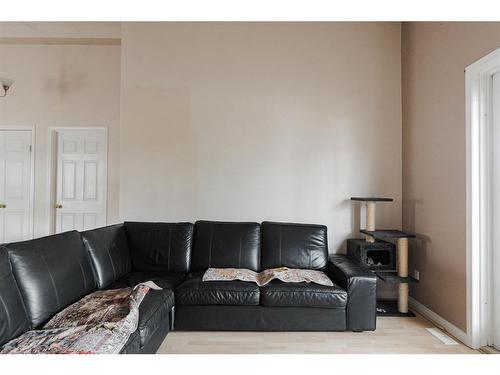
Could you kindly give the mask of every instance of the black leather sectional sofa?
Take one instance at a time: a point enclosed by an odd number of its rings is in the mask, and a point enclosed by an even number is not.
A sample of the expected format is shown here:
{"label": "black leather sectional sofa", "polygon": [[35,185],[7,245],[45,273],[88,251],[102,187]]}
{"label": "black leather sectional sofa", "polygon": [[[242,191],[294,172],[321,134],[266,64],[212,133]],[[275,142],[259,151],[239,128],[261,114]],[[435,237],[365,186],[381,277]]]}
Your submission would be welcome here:
{"label": "black leather sectional sofa", "polygon": [[[122,353],[154,353],[170,329],[183,330],[339,331],[348,330],[357,331],[374,330],[376,323],[376,278],[371,272],[340,255],[328,256],[327,231],[326,226],[265,222],[261,224],[199,221],[195,223],[148,223],[130,222],[80,233],[75,231],[28,241],[3,245],[0,249],[0,346],[27,331],[39,328],[56,313],[95,290],[128,287],[147,280],[155,281],[164,290],[150,290],[140,307],[139,325],[124,348]],[[335,284],[331,287],[304,283],[284,283],[275,280],[262,288],[253,283],[240,281],[202,282],[203,272],[210,267],[224,267],[245,268],[257,271],[281,266],[308,269],[323,270]]]}

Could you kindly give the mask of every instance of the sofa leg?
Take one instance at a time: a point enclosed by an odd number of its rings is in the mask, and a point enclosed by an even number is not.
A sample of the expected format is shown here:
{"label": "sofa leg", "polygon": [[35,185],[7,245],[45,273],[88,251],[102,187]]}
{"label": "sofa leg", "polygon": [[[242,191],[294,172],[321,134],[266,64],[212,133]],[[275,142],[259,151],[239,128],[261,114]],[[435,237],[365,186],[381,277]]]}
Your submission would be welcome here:
{"label": "sofa leg", "polygon": [[174,329],[175,313],[175,305],[170,312],[169,316],[170,324],[170,331],[173,331]]}

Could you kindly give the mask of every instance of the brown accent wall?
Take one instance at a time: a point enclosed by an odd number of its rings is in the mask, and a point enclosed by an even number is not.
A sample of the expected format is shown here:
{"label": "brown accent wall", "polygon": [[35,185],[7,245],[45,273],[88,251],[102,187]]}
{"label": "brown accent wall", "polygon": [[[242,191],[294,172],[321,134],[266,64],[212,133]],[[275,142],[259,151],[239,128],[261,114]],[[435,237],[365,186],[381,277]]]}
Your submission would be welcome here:
{"label": "brown accent wall", "polygon": [[418,233],[418,240],[411,242],[410,259],[410,272],[417,268],[420,272],[420,284],[411,287],[411,295],[426,306],[461,329],[466,331],[466,254],[465,250],[466,210],[465,88],[464,68],[500,46],[500,23],[416,23],[403,23],[402,32],[403,163],[403,228]]}

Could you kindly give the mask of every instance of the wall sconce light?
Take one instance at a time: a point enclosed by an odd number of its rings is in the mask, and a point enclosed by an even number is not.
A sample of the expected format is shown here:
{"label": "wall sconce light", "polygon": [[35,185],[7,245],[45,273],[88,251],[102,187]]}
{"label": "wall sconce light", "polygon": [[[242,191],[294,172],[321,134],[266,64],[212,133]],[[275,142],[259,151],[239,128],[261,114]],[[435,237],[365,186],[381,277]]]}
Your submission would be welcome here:
{"label": "wall sconce light", "polygon": [[13,80],[8,78],[4,78],[0,77],[0,86],[2,87],[4,91],[3,95],[0,95],[0,97],[4,97],[6,96],[8,91],[14,82]]}

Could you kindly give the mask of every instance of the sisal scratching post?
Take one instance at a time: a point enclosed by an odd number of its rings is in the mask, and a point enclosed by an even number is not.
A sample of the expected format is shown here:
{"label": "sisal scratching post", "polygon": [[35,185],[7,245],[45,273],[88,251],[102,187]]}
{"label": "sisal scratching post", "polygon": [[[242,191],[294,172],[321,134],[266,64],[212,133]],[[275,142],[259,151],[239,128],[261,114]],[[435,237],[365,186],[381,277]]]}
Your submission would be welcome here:
{"label": "sisal scratching post", "polygon": [[[408,277],[408,238],[397,238],[397,266],[398,276],[403,277]],[[400,283],[398,289],[398,309],[400,313],[408,313],[408,300],[409,288],[408,283]]]}
{"label": "sisal scratching post", "polygon": [[408,283],[400,283],[398,287],[398,311],[401,313],[408,313],[408,300],[409,288]]}
{"label": "sisal scratching post", "polygon": [[[366,230],[369,231],[374,231],[375,229],[375,202],[371,201],[367,201],[369,202],[366,202]],[[374,238],[372,236],[366,235],[366,241],[371,243],[375,242]]]}
{"label": "sisal scratching post", "polygon": [[408,277],[408,238],[398,238],[397,241],[397,266],[398,276],[403,277]]}

